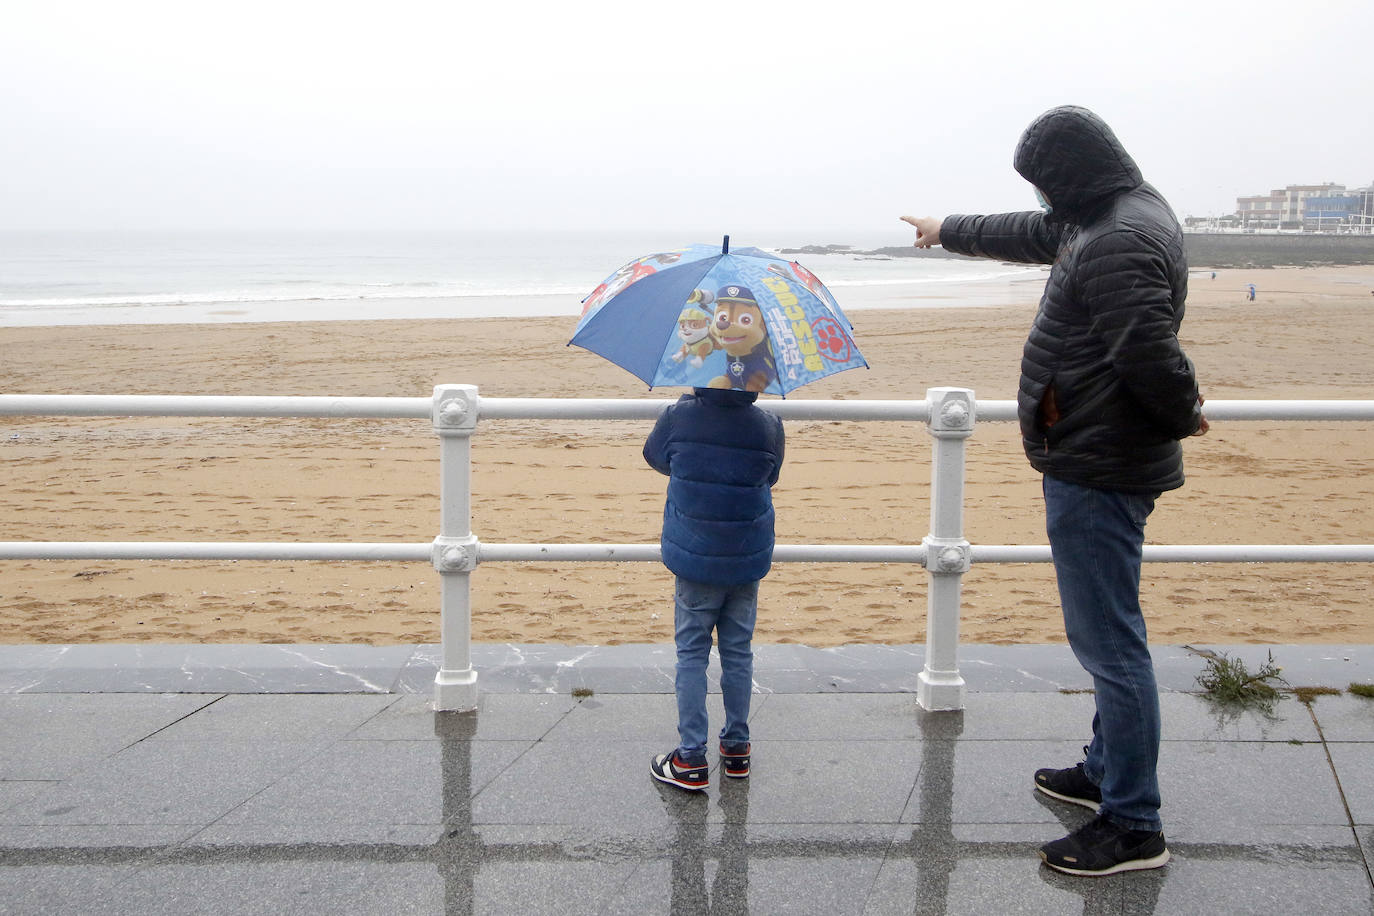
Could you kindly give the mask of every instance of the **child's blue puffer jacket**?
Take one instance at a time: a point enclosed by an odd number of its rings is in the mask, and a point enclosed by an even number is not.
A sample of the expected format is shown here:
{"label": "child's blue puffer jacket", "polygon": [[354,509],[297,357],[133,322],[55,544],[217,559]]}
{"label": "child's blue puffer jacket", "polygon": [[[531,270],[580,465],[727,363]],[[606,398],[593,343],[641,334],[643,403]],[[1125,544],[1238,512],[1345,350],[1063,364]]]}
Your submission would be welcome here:
{"label": "child's blue puffer jacket", "polygon": [[770,487],[777,482],[784,457],[784,432],[781,420],[754,405],[758,394],[739,390],[697,388],[666,409],[660,416],[642,451],[649,466],[669,476],[661,541],[663,563],[676,575],[693,581],[722,586],[739,585],[762,579],[770,569],[774,540],[774,515]]}

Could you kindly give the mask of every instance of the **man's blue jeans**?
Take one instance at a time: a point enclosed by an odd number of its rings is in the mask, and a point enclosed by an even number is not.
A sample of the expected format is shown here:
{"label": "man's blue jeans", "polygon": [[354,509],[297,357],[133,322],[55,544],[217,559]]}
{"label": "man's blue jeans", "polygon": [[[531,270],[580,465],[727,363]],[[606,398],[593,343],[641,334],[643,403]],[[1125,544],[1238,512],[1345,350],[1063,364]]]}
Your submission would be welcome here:
{"label": "man's blue jeans", "polygon": [[1145,524],[1158,494],[1137,494],[1083,487],[1046,475],[1043,482],[1048,534],[1053,556],[1068,642],[1079,662],[1094,680],[1096,709],[1084,769],[1089,779],[1100,784],[1103,813],[1112,822],[1129,829],[1161,830],[1157,768],[1161,730],[1158,692],[1139,597],[1140,573]]}
{"label": "man's blue jeans", "polygon": [[726,719],[719,737],[724,744],[748,743],[749,739],[748,719],[753,681],[753,654],[751,641],[756,622],[758,581],[731,587],[714,586],[677,577],[675,587],[675,636],[677,656],[675,686],[678,708],[679,754],[685,762],[699,763],[705,757],[708,723],[706,704],[707,686],[706,674],[714,629],[717,637],[721,669],[720,683]]}

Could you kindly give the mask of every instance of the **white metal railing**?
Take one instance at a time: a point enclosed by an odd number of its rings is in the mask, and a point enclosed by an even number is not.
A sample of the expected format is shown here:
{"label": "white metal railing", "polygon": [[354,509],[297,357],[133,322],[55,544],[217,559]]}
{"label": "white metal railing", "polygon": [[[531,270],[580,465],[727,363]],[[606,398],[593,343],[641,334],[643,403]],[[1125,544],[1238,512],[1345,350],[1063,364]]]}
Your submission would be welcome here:
{"label": "white metal railing", "polygon": [[[480,420],[576,419],[653,420],[670,399],[479,398],[476,386],[442,385],[428,398],[377,398],[75,395],[0,395],[0,415],[200,416],[430,419],[440,441],[440,532],[431,543],[137,542],[0,542],[0,559],[430,561],[441,576],[441,664],[436,676],[435,703],[437,709],[471,709],[477,701],[477,673],[471,666],[470,574],[480,563],[521,561],[658,562],[661,555],[657,544],[483,544],[470,529],[471,483],[470,439]],[[924,566],[930,574],[925,664],[918,680],[918,700],[925,709],[962,708],[965,684],[956,663],[961,579],[972,563],[1050,562],[1049,546],[973,545],[963,538],[964,442],[973,432],[975,420],[1014,421],[1017,405],[1011,400],[977,401],[969,388],[929,388],[925,400],[766,401],[761,406],[786,420],[835,420],[924,422],[933,438],[930,532],[919,545],[777,545],[773,558],[780,562],[910,563]],[[1143,553],[1146,562],[1374,562],[1374,545],[1148,545]],[[1374,400],[1209,400],[1206,411],[1211,420],[1374,420]]]}

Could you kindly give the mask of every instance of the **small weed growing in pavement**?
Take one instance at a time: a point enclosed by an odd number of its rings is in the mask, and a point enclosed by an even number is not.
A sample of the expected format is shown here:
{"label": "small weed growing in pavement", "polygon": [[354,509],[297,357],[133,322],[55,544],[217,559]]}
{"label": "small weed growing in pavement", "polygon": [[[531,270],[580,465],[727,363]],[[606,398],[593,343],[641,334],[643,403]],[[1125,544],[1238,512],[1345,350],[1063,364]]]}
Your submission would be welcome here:
{"label": "small weed growing in pavement", "polygon": [[1337,688],[1321,686],[1309,686],[1307,687],[1296,687],[1292,688],[1294,696],[1301,702],[1309,705],[1315,701],[1318,696],[1325,695],[1339,695],[1343,692]]}
{"label": "small weed growing in pavement", "polygon": [[1196,682],[1212,699],[1226,703],[1258,706],[1267,712],[1272,711],[1273,703],[1284,695],[1284,691],[1270,682],[1277,681],[1287,686],[1280,675],[1281,668],[1275,664],[1270,651],[1267,662],[1252,674],[1242,659],[1232,658],[1223,653],[1213,653],[1205,658],[1206,670],[1196,678]]}
{"label": "small weed growing in pavement", "polygon": [[1372,699],[1374,699],[1374,684],[1351,683],[1348,688],[1349,692],[1354,695]]}
{"label": "small weed growing in pavement", "polygon": [[571,696],[575,698],[582,699],[590,697],[594,695],[594,690],[589,687],[574,687],[571,691]]}

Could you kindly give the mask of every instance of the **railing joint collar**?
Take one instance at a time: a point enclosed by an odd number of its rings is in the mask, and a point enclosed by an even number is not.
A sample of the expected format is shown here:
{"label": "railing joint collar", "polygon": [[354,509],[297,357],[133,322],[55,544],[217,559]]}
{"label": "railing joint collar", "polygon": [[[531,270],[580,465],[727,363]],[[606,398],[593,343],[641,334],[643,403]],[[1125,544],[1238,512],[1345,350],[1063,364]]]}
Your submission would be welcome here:
{"label": "railing joint collar", "polygon": [[466,385],[441,385],[435,387],[432,402],[432,418],[434,429],[441,435],[469,436],[476,430],[479,413],[479,400],[476,386]]}
{"label": "railing joint collar", "polygon": [[967,438],[972,434],[975,422],[976,404],[973,390],[963,388],[937,387],[926,390],[929,409],[928,430],[933,437],[954,439]]}
{"label": "railing joint collar", "polygon": [[925,568],[931,573],[937,575],[960,575],[970,570],[972,558],[971,544],[963,539],[939,538],[927,535],[922,542],[925,549]]}
{"label": "railing joint collar", "polygon": [[440,573],[469,573],[476,569],[479,562],[480,546],[477,536],[471,534],[465,537],[437,536],[433,542],[431,556],[433,567]]}

